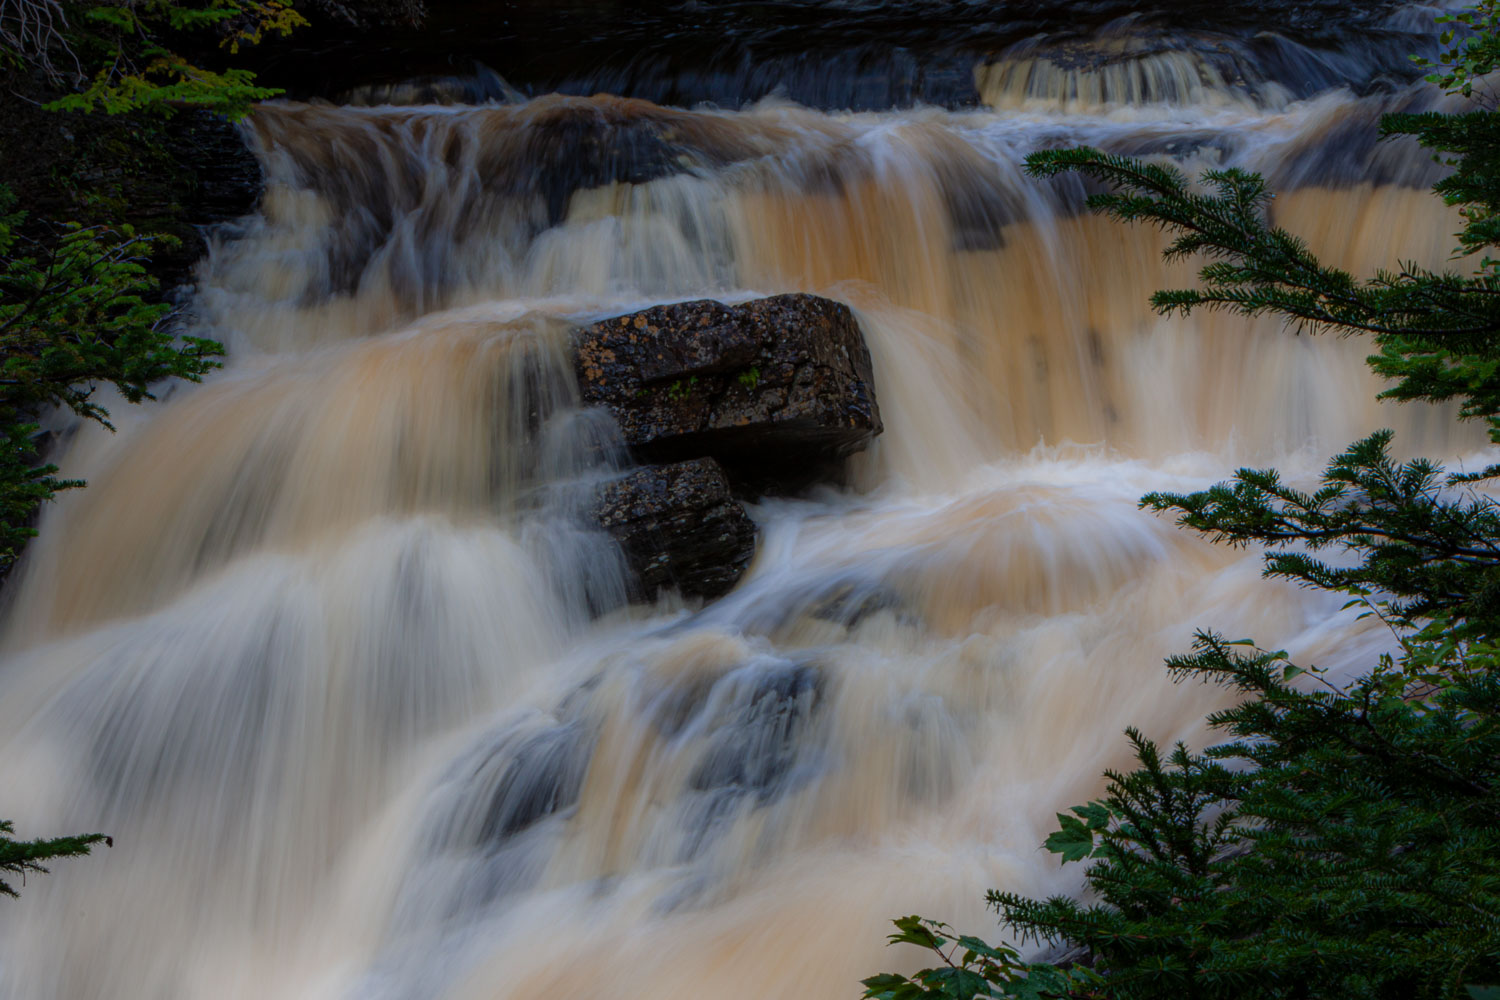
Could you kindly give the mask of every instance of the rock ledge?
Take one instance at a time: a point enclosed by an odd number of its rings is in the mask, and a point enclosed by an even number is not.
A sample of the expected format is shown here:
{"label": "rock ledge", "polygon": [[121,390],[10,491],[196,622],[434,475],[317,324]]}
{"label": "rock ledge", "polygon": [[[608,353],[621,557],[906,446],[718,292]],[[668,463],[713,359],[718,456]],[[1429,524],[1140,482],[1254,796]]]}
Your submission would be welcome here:
{"label": "rock ledge", "polygon": [[710,455],[722,464],[737,487],[754,493],[766,487],[794,489],[829,476],[832,464],[863,447],[883,429],[874,394],[870,355],[854,317],[845,305],[807,294],[787,294],[730,306],[709,299],[671,304],[598,322],[580,331],[576,341],[575,368],[585,403],[606,406],[615,416],[634,455],[646,462],[671,462]]}
{"label": "rock ledge", "polygon": [[679,463],[641,467],[600,486],[595,493],[589,517],[619,542],[644,597],[653,599],[660,590],[674,586],[684,594],[717,597],[735,585],[753,555],[757,530],[740,503],[734,499],[722,469],[712,459],[702,458]]}

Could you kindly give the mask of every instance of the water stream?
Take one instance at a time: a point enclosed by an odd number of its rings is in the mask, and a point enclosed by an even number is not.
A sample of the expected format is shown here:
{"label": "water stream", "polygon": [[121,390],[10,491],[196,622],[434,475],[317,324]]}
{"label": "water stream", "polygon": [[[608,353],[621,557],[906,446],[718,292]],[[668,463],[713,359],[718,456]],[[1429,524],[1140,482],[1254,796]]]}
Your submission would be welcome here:
{"label": "water stream", "polygon": [[[1381,111],[1433,103],[1434,94],[1400,81],[1370,88],[1383,48],[1308,55],[1301,88],[1256,55],[1289,48],[1142,44],[1116,32],[1083,63],[1033,42],[974,68],[980,106],[833,113],[770,98],[737,110],[683,110],[607,95],[437,105],[268,103],[246,127],[270,181],[259,213],[222,237],[202,267],[192,325],[229,347],[226,370],[147,408],[114,407],[119,433],[80,428],[62,458],[63,473],[90,481],[50,509],[11,593],[0,673],[0,810],[30,836],[101,829],[115,846],[27,884],[23,903],[0,911],[0,996],[29,1000],[236,998],[840,997],[862,976],[918,959],[883,950],[885,920],[918,911],[987,933],[982,890],[1069,891],[1078,877],[1038,849],[1055,812],[1098,791],[1100,770],[1126,762],[1125,725],[1163,740],[1197,738],[1221,691],[1172,685],[1160,663],[1202,626],[1261,638],[1334,670],[1359,668],[1388,639],[1329,598],[1259,579],[1259,555],[1211,546],[1135,508],[1143,492],[1200,487],[1252,462],[1307,476],[1351,440],[1390,425],[1402,449],[1474,462],[1483,440],[1439,410],[1378,404],[1361,343],[1297,336],[1273,320],[1153,315],[1148,292],[1191,282],[1192,266],[1160,261],[1161,235],[1081,214],[1082,186],[1025,179],[1023,155],[1070,143],[1264,171],[1281,192],[1272,212],[1325,256],[1362,275],[1405,258],[1441,266],[1458,225],[1426,191],[1436,168],[1420,149],[1371,139]],[[853,306],[871,347],[885,434],[852,464],[849,486],[753,506],[762,541],[747,577],[723,600],[629,606],[620,552],[578,518],[580,496],[628,461],[607,416],[579,408],[565,346],[574,326],[658,302],[711,296],[732,301],[788,290],[821,292]],[[1409,7],[1384,26],[1424,44],[1432,11]]]}

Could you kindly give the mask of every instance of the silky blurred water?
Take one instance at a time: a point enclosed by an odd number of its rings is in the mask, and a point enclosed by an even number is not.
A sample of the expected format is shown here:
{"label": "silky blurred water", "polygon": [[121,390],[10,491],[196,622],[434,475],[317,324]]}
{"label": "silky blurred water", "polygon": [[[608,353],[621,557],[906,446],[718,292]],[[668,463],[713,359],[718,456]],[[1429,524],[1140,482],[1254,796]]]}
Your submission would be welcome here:
{"label": "silky blurred water", "polygon": [[[1197,488],[1253,462],[1306,478],[1349,440],[1390,425],[1402,450],[1472,460],[1484,442],[1440,410],[1377,404],[1362,343],[1296,336],[1273,320],[1155,316],[1146,296],[1192,281],[1192,265],[1162,263],[1160,234],[1081,214],[1082,185],[1027,180],[1020,161],[1031,150],[1074,144],[1266,172],[1280,188],[1273,217],[1359,275],[1409,259],[1441,267],[1458,226],[1426,190],[1436,168],[1422,150],[1368,138],[1379,112],[1437,100],[1408,85],[1301,93],[1212,49],[1143,47],[1116,33],[1084,64],[1032,46],[974,68],[984,107],[829,114],[772,99],[737,111],[675,109],[609,96],[436,106],[263,105],[247,129],[270,180],[260,212],[222,239],[202,266],[193,331],[228,345],[227,369],[148,408],[114,407],[118,434],[80,428],[61,465],[90,484],[50,509],[12,591],[0,677],[0,810],[30,836],[102,829],[115,845],[33,882],[0,917],[0,994],[16,998],[762,996],[853,996],[859,977],[917,959],[883,951],[886,919],[919,911],[988,933],[982,890],[1068,891],[1076,877],[1038,849],[1055,812],[1096,792],[1102,768],[1123,763],[1126,724],[1162,740],[1197,738],[1221,691],[1171,685],[1160,663],[1200,626],[1264,638],[1333,671],[1358,668],[1388,640],[1327,597],[1260,579],[1258,554],[1211,546],[1135,508],[1143,492]],[[577,517],[580,496],[628,462],[608,416],[579,408],[566,346],[576,324],[663,301],[709,296],[734,301],[792,289],[829,295],[853,306],[872,351],[885,434],[853,462],[850,487],[753,505],[760,550],[740,586],[708,607],[668,594],[650,607],[629,607],[621,553]],[[1432,12],[1410,9],[1388,28],[1420,39]],[[1353,39],[1345,56],[1366,77],[1375,51]]]}

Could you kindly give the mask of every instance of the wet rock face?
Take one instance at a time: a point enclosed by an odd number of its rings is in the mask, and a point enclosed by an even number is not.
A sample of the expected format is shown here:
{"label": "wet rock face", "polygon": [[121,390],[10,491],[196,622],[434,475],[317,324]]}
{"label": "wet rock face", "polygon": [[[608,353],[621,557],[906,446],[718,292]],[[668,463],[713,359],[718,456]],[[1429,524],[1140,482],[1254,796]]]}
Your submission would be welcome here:
{"label": "wet rock face", "polygon": [[716,597],[735,585],[754,553],[755,528],[742,506],[732,497],[725,473],[712,459],[702,458],[690,461],[639,468],[597,489],[590,513],[591,519],[618,541],[645,597],[652,597],[661,590],[674,587],[686,595]]}
{"label": "wet rock face", "polygon": [[842,304],[807,294],[790,294],[729,306],[710,300],[665,305],[596,323],[579,332],[574,363],[585,402],[612,410],[632,451],[644,461],[660,462],[709,455],[720,461],[739,488],[797,487],[827,476],[830,464],[862,448],[883,429],[874,394],[870,355],[851,312]]}
{"label": "wet rock face", "polygon": [[193,279],[193,266],[207,249],[206,231],[253,211],[263,186],[261,168],[234,124],[202,110],[182,110],[166,123],[145,125],[138,116],[49,111],[41,106],[60,96],[37,81],[14,80],[17,91],[0,104],[0,176],[27,212],[22,231],[44,242],[56,237],[49,223],[75,221],[85,225],[132,226],[136,231],[171,236],[176,244],[157,243],[144,268],[160,284],[153,298],[176,302]]}
{"label": "wet rock face", "polygon": [[574,364],[584,403],[605,407],[614,417],[635,457],[648,464],[598,488],[589,518],[619,542],[644,598],[674,587],[689,596],[717,597],[735,585],[754,553],[755,528],[734,493],[792,490],[835,475],[837,461],[866,445],[883,428],[874,396],[870,355],[851,312],[840,302],[794,293],[731,306],[710,300],[665,305],[595,323],[577,334]]}
{"label": "wet rock face", "polygon": [[[287,87],[292,97],[330,96],[361,84],[393,84],[424,73],[443,76],[474,63],[501,68],[508,82],[529,95],[612,93],[688,108],[706,102],[737,108],[777,92],[797,104],[824,109],[875,110],[921,104],[969,108],[978,102],[972,68],[981,60],[1031,38],[1085,38],[1110,24],[1128,21],[1134,29],[1174,32],[1184,29],[1221,33],[1230,42],[1272,31],[1300,45],[1319,47],[1322,61],[1339,62],[1339,45],[1377,26],[1398,0],[1151,0],[997,0],[957,3],[952,0],[530,0],[451,0],[427,4],[426,17],[414,28],[402,0],[355,4],[344,0],[318,0],[325,15],[285,39],[270,38],[240,54],[271,85]],[[1413,75],[1402,51],[1394,68],[1397,75]],[[369,26],[365,36],[350,36],[350,22]],[[1301,74],[1293,68],[1282,81],[1294,85]]]}
{"label": "wet rock face", "polygon": [[[260,164],[236,125],[205,111],[189,111],[177,114],[167,125],[166,148],[191,184],[191,191],[179,211],[180,218],[172,232],[182,240],[180,247],[153,255],[151,268],[156,269],[165,291],[193,282],[193,266],[208,251],[205,231],[254,212],[265,186]],[[162,213],[170,215],[172,208],[169,204]]]}

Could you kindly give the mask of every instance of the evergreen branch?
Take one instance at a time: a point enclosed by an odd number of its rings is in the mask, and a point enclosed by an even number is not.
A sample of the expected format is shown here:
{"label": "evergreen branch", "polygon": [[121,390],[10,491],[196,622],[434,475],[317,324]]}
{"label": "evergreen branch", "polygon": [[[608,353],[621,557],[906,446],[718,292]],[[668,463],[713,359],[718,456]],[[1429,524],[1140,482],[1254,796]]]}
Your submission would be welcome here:
{"label": "evergreen branch", "polygon": [[[76,857],[89,854],[93,845],[102,842],[113,847],[112,839],[101,834],[96,834],[30,841],[15,841],[9,836],[15,832],[11,821],[0,821],[0,872],[23,879],[29,874],[47,874],[50,870],[41,863],[55,858]],[[4,879],[0,879],[0,894],[15,898],[19,896],[18,890]]]}

